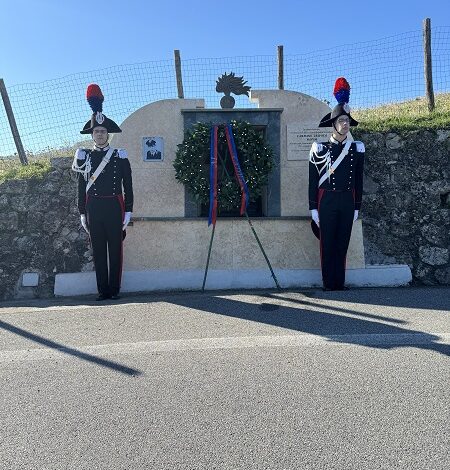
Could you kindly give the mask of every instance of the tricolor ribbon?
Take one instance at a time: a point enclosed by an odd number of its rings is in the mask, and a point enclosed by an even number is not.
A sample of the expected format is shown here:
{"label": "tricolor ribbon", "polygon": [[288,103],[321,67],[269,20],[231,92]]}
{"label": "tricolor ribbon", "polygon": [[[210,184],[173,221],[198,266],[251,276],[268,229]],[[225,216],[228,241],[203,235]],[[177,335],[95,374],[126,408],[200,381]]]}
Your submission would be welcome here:
{"label": "tricolor ribbon", "polygon": [[[218,126],[214,126],[211,128],[210,139],[210,200],[208,224],[209,225],[213,224],[215,226],[217,217],[218,203],[217,199],[218,195],[217,187],[218,188],[217,176],[218,164]],[[243,215],[247,209],[249,198],[249,191],[240,166],[232,130],[232,126],[229,124],[225,126],[225,133],[229,151],[232,161],[236,178],[239,184],[241,191],[241,204],[240,215]]]}
{"label": "tricolor ribbon", "polygon": [[232,126],[228,123],[225,127],[225,131],[229,150],[234,168],[235,174],[241,189],[241,204],[240,215],[242,215],[246,212],[249,200],[249,193],[248,188],[246,183],[240,166],[235,143],[232,130]]}
{"label": "tricolor ribbon", "polygon": [[218,146],[218,126],[214,126],[211,128],[210,139],[210,202],[209,213],[208,226],[212,224],[215,226],[217,217],[217,210],[218,206],[217,201],[217,158],[218,154],[217,150]]}

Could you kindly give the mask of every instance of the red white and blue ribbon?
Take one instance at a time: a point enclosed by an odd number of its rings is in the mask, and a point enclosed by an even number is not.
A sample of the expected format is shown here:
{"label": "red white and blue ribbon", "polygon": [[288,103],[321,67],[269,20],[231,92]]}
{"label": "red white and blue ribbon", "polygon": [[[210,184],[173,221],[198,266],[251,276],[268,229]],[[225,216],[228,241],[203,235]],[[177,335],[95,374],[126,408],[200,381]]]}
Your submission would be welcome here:
{"label": "red white and blue ribbon", "polygon": [[218,207],[217,200],[217,158],[218,154],[217,150],[218,146],[218,126],[214,126],[211,128],[210,139],[210,202],[209,213],[208,226],[212,224],[215,226],[217,217],[217,211]]}
{"label": "red white and blue ribbon", "polygon": [[[218,206],[218,183],[217,179],[218,163],[218,126],[212,126],[210,134],[210,200],[208,225],[216,225]],[[239,184],[241,191],[241,202],[240,215],[243,215],[247,209],[249,201],[249,191],[240,166],[232,130],[232,126],[229,124],[225,126],[225,133],[229,151],[232,161],[236,178]]]}
{"label": "red white and blue ribbon", "polygon": [[242,215],[246,212],[249,201],[249,193],[248,188],[246,183],[240,166],[235,143],[232,130],[232,126],[228,123],[225,127],[225,131],[229,150],[234,168],[235,174],[241,189],[241,204],[240,215]]}

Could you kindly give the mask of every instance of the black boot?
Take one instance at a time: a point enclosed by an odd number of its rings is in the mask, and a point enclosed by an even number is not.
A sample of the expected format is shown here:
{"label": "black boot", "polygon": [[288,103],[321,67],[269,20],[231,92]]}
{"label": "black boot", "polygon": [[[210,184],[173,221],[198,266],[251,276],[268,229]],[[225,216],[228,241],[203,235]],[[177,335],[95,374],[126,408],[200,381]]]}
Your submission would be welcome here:
{"label": "black boot", "polygon": [[107,294],[101,293],[97,296],[96,301],[101,301],[109,299],[111,297]]}

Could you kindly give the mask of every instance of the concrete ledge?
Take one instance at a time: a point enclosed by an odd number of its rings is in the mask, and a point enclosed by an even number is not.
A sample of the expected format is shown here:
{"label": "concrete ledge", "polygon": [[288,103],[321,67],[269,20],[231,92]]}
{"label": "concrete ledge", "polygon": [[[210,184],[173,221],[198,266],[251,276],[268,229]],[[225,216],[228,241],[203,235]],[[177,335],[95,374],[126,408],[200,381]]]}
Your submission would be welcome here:
{"label": "concrete ledge", "polygon": [[346,273],[346,281],[348,285],[358,287],[387,287],[404,286],[408,284],[412,281],[412,274],[408,265],[398,265],[369,265],[362,269],[348,269]]}
{"label": "concrete ledge", "polygon": [[[145,271],[128,271],[123,273],[122,292],[133,292],[175,290],[199,290],[202,286],[204,274],[204,270],[149,270]],[[348,285],[356,287],[379,287],[407,285],[412,279],[411,271],[407,265],[379,265],[358,269],[348,269],[346,277]],[[256,269],[252,270],[209,270],[205,288],[210,290],[225,289],[271,288],[276,287],[268,269]],[[93,294],[97,292],[94,272],[81,273],[56,274],[54,292],[55,296],[67,296]],[[274,269],[281,288],[288,288],[318,287],[322,285],[320,269],[304,269],[292,270]]]}

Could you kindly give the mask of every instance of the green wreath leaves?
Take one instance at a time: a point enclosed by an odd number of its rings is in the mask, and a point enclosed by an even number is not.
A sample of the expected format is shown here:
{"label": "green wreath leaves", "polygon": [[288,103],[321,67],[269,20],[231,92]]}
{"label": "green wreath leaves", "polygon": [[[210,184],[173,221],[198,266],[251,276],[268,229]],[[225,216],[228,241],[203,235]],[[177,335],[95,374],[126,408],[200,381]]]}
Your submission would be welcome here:
{"label": "green wreath leaves", "polygon": [[[191,130],[186,131],[183,143],[179,144],[174,163],[177,180],[185,185],[199,203],[209,204],[210,131],[211,124],[196,123]],[[264,140],[263,136],[248,123],[243,121],[231,121],[239,161],[249,192],[251,201],[255,201],[260,195],[268,180],[268,176],[273,166],[273,151]],[[240,207],[241,199],[241,191],[235,176],[226,141],[224,127],[220,125],[218,135],[218,209],[231,210]]]}

